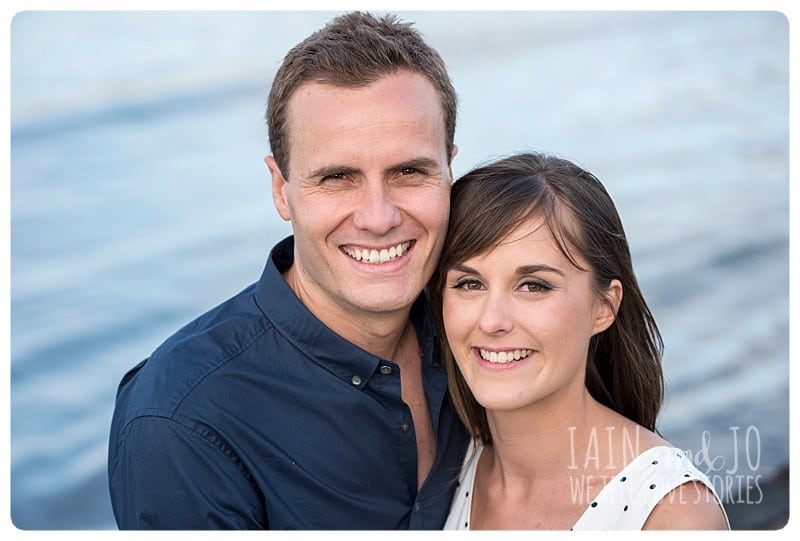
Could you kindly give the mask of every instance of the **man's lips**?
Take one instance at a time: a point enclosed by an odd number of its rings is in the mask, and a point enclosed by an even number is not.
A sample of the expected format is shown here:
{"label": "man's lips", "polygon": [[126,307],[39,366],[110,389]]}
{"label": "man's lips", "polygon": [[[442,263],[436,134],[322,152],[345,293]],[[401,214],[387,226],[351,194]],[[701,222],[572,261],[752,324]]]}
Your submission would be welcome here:
{"label": "man's lips", "polygon": [[382,248],[353,245],[345,245],[341,246],[341,250],[347,255],[357,261],[375,265],[387,262],[401,258],[409,249],[412,245],[413,241],[406,241],[391,246]]}

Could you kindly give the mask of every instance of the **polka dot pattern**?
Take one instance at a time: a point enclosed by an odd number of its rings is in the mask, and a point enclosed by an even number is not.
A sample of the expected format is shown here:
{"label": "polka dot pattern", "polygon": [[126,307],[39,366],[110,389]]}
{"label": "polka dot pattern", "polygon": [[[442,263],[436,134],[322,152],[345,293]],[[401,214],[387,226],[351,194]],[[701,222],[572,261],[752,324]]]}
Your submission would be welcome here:
{"label": "polka dot pattern", "polygon": [[661,446],[649,449],[634,459],[607,484],[573,527],[574,530],[633,530],[640,529],[653,509],[663,497],[678,486],[692,480],[696,480],[706,485],[713,491],[713,487],[705,475],[695,468],[683,452],[670,447]]}
{"label": "polka dot pattern", "polygon": [[[587,506],[583,514],[571,529],[576,530],[639,530],[653,509],[663,497],[678,486],[691,481],[698,481],[714,492],[713,486],[706,476],[696,468],[681,450],[672,447],[658,446],[647,450],[631,461],[605,486]],[[475,470],[483,446],[479,446],[474,452],[471,446],[457,484],[457,491],[444,529],[469,529]]]}

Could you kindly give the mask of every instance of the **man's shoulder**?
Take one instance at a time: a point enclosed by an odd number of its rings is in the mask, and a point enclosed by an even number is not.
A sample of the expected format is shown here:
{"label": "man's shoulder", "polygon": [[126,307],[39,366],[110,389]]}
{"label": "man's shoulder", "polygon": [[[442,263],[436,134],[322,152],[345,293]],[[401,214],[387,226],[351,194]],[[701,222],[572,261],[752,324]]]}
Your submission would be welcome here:
{"label": "man's shoulder", "polygon": [[129,420],[144,415],[172,417],[203,381],[205,393],[214,383],[214,375],[227,364],[237,359],[272,328],[270,322],[254,301],[252,293],[254,284],[243,291],[185,325],[159,345],[148,358],[129,370],[122,379],[118,389],[116,414]]}

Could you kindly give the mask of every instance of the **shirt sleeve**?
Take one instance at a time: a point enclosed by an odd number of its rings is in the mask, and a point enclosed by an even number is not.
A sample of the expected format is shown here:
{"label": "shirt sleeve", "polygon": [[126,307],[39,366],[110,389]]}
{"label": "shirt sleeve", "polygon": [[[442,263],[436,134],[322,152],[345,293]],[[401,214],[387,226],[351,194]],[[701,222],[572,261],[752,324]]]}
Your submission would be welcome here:
{"label": "shirt sleeve", "polygon": [[182,423],[170,418],[157,416],[144,416],[133,420],[125,427],[117,441],[111,443],[109,466],[109,485],[114,515],[120,529],[264,529],[268,526],[262,498],[247,472],[235,455],[213,431],[202,425]]}

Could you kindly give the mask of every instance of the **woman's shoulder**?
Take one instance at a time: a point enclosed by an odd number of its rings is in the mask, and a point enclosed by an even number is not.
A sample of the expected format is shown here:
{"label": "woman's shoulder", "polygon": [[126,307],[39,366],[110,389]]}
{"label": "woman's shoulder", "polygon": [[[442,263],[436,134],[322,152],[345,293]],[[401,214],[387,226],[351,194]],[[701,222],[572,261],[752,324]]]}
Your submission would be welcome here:
{"label": "woman's shoulder", "polygon": [[728,525],[725,513],[709,479],[693,465],[686,453],[655,433],[617,414],[604,417],[608,432],[617,436],[609,441],[609,455],[613,455],[616,473],[605,485],[575,525],[576,529],[726,529]]}
{"label": "woman's shoulder", "polygon": [[644,468],[651,472],[652,479],[645,480],[647,490],[656,491],[659,483],[664,486],[657,492],[653,508],[646,517],[641,529],[698,530],[725,530],[730,528],[728,520],[721,501],[708,477],[696,468],[684,451],[665,442],[665,444],[650,448],[637,458],[639,469]]}
{"label": "woman's shoulder", "polygon": [[456,487],[449,512],[443,530],[465,530],[469,529],[472,497],[478,460],[483,449],[483,445],[473,439],[470,443],[463,462],[462,467],[456,482]]}
{"label": "woman's shoulder", "polygon": [[730,530],[727,516],[718,497],[710,487],[699,481],[694,480],[675,487],[653,508],[641,529],[656,530]]}
{"label": "woman's shoulder", "polygon": [[727,529],[727,518],[708,478],[694,466],[683,451],[670,445],[658,445],[646,449],[625,465],[604,487],[575,524],[574,529],[596,529],[621,530],[654,529]]}

